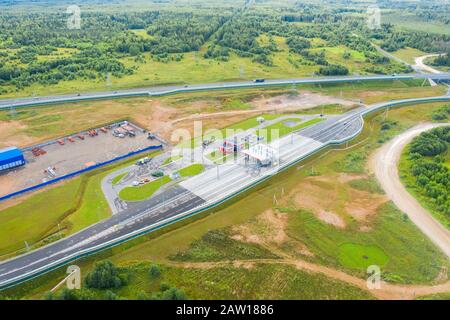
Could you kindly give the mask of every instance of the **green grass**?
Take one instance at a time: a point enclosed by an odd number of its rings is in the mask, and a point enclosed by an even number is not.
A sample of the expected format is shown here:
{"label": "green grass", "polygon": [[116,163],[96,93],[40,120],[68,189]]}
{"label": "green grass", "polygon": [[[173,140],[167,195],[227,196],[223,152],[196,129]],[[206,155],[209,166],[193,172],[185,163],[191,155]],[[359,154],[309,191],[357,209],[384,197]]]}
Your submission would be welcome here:
{"label": "green grass", "polygon": [[114,186],[118,184],[128,173],[129,172],[125,172],[123,173],[118,175],[112,179],[112,185]]}
{"label": "green grass", "polygon": [[168,158],[164,160],[163,165],[166,165],[172,162],[174,162],[182,158],[184,156],[178,155],[177,156],[169,157]]}
{"label": "green grass", "polygon": [[127,187],[123,189],[119,192],[119,196],[122,200],[129,201],[139,201],[144,200],[150,197],[164,185],[170,182],[171,180],[169,176],[164,176],[151,182],[141,186],[131,187]]}
{"label": "green grass", "polygon": [[60,234],[66,236],[78,231],[110,216],[110,209],[101,189],[101,182],[104,177],[116,170],[134,163],[134,158],[84,174],[79,177],[69,180],[60,185],[41,190],[22,199],[18,198],[19,203],[8,207],[0,211],[0,259],[23,252],[26,240],[31,247],[37,247],[56,240],[55,236]]}
{"label": "green grass", "polygon": [[202,164],[193,164],[189,166],[181,169],[178,172],[181,177],[189,177],[197,175],[203,172],[205,168],[204,167]]}
{"label": "green grass", "polygon": [[334,280],[320,274],[315,274],[295,269],[291,266],[262,264],[254,266],[250,269],[227,266],[210,269],[192,269],[164,268],[163,276],[160,281],[172,284],[184,289],[189,299],[300,299],[304,300],[317,299],[372,299],[370,294],[358,288],[340,281]]}
{"label": "green grass", "polygon": [[372,265],[376,265],[382,268],[388,262],[389,258],[379,246],[373,245],[363,245],[352,243],[345,243],[339,246],[339,262],[344,266],[348,268],[360,270],[365,270]]}
{"label": "green grass", "polygon": [[384,194],[383,190],[378,183],[376,179],[372,176],[367,179],[357,179],[349,181],[348,183],[351,187],[355,189],[372,193]]}

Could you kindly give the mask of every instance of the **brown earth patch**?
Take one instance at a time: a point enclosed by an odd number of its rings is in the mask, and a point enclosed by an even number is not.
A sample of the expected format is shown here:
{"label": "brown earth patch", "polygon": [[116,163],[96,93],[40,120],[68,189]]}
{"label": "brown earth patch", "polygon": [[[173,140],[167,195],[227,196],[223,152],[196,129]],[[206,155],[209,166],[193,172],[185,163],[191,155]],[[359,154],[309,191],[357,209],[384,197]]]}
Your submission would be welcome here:
{"label": "brown earth patch", "polygon": [[1,136],[0,144],[0,148],[3,148],[11,146],[20,146],[27,145],[33,141],[33,138],[28,136],[20,132],[25,129],[26,125],[22,124],[20,121],[16,121],[10,120],[12,121],[0,121],[0,138]]}
{"label": "brown earth patch", "polygon": [[351,189],[350,192],[350,200],[346,203],[344,208],[347,213],[360,222],[367,220],[370,216],[376,214],[379,207],[387,201],[387,198],[383,195],[377,195],[368,193],[368,192]]}
{"label": "brown earth patch", "polygon": [[334,104],[339,104],[345,107],[349,108],[353,106],[355,102],[347,100],[306,91],[302,91],[294,95],[285,94],[269,98],[264,97],[255,99],[250,104],[259,110],[288,111],[295,111],[313,108],[321,105]]}
{"label": "brown earth patch", "polygon": [[236,240],[259,244],[266,243],[280,244],[286,241],[287,237],[285,232],[285,228],[287,223],[287,215],[285,214],[278,213],[271,209],[267,210],[257,217],[255,221],[250,224],[246,224],[233,227],[234,235],[231,237]]}

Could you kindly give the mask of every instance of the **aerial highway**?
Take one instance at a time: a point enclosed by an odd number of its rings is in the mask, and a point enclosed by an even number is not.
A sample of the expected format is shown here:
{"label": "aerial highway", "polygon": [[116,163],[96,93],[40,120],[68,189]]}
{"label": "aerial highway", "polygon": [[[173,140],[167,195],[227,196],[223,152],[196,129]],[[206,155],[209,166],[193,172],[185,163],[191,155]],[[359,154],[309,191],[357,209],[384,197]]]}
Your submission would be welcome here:
{"label": "aerial highway", "polygon": [[294,132],[272,143],[277,143],[279,152],[279,162],[277,166],[268,168],[257,174],[249,172],[238,160],[230,164],[225,163],[207,170],[201,174],[185,180],[175,187],[166,190],[147,201],[139,203],[77,233],[31,252],[0,263],[0,288],[8,287],[35,277],[66,264],[79,258],[119,244],[144,234],[150,232],[212,208],[249,189],[321,150],[331,145],[343,143],[354,138],[362,131],[364,123],[363,116],[381,109],[407,104],[441,101],[450,101],[450,95],[424,98],[405,99],[375,104],[368,107],[361,107],[339,116],[330,118],[299,131]]}
{"label": "aerial highway", "polygon": [[388,75],[374,75],[362,76],[356,75],[350,76],[328,77],[297,78],[289,79],[267,79],[262,82],[250,81],[228,82],[205,84],[201,84],[170,86],[166,86],[121,90],[105,92],[85,93],[79,93],[42,97],[35,97],[8,99],[0,99],[0,110],[5,109],[44,105],[71,102],[103,99],[120,98],[138,96],[160,96],[179,93],[214,90],[236,89],[243,88],[260,87],[281,86],[305,84],[314,84],[337,83],[366,81],[389,80],[431,79],[437,82],[442,81],[446,82],[450,81],[450,73],[430,74],[416,73],[418,74]]}

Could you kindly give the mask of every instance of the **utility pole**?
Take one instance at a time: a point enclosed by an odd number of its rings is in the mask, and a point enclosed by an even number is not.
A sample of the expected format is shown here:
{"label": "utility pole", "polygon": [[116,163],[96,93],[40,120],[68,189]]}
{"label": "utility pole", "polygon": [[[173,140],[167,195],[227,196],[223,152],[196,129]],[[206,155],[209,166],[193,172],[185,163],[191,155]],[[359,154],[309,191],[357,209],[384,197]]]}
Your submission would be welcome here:
{"label": "utility pole", "polygon": [[[58,223],[58,231],[60,238],[61,236],[61,232],[60,223]],[[97,213],[98,215],[98,212]]]}

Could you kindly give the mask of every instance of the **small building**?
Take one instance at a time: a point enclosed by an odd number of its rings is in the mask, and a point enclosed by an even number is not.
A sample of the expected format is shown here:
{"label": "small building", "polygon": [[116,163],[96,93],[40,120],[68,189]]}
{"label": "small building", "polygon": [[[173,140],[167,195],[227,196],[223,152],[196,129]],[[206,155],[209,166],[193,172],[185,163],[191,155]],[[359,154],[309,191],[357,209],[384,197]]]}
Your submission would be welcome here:
{"label": "small building", "polygon": [[8,170],[9,169],[24,165],[25,164],[25,160],[23,154],[21,150],[15,147],[10,147],[8,148],[0,149],[0,171]]}
{"label": "small building", "polygon": [[278,161],[278,154],[275,149],[267,145],[263,144],[258,144],[250,147],[249,149],[242,152],[246,157],[246,162],[251,160],[256,161],[256,165],[264,167],[277,165]]}

